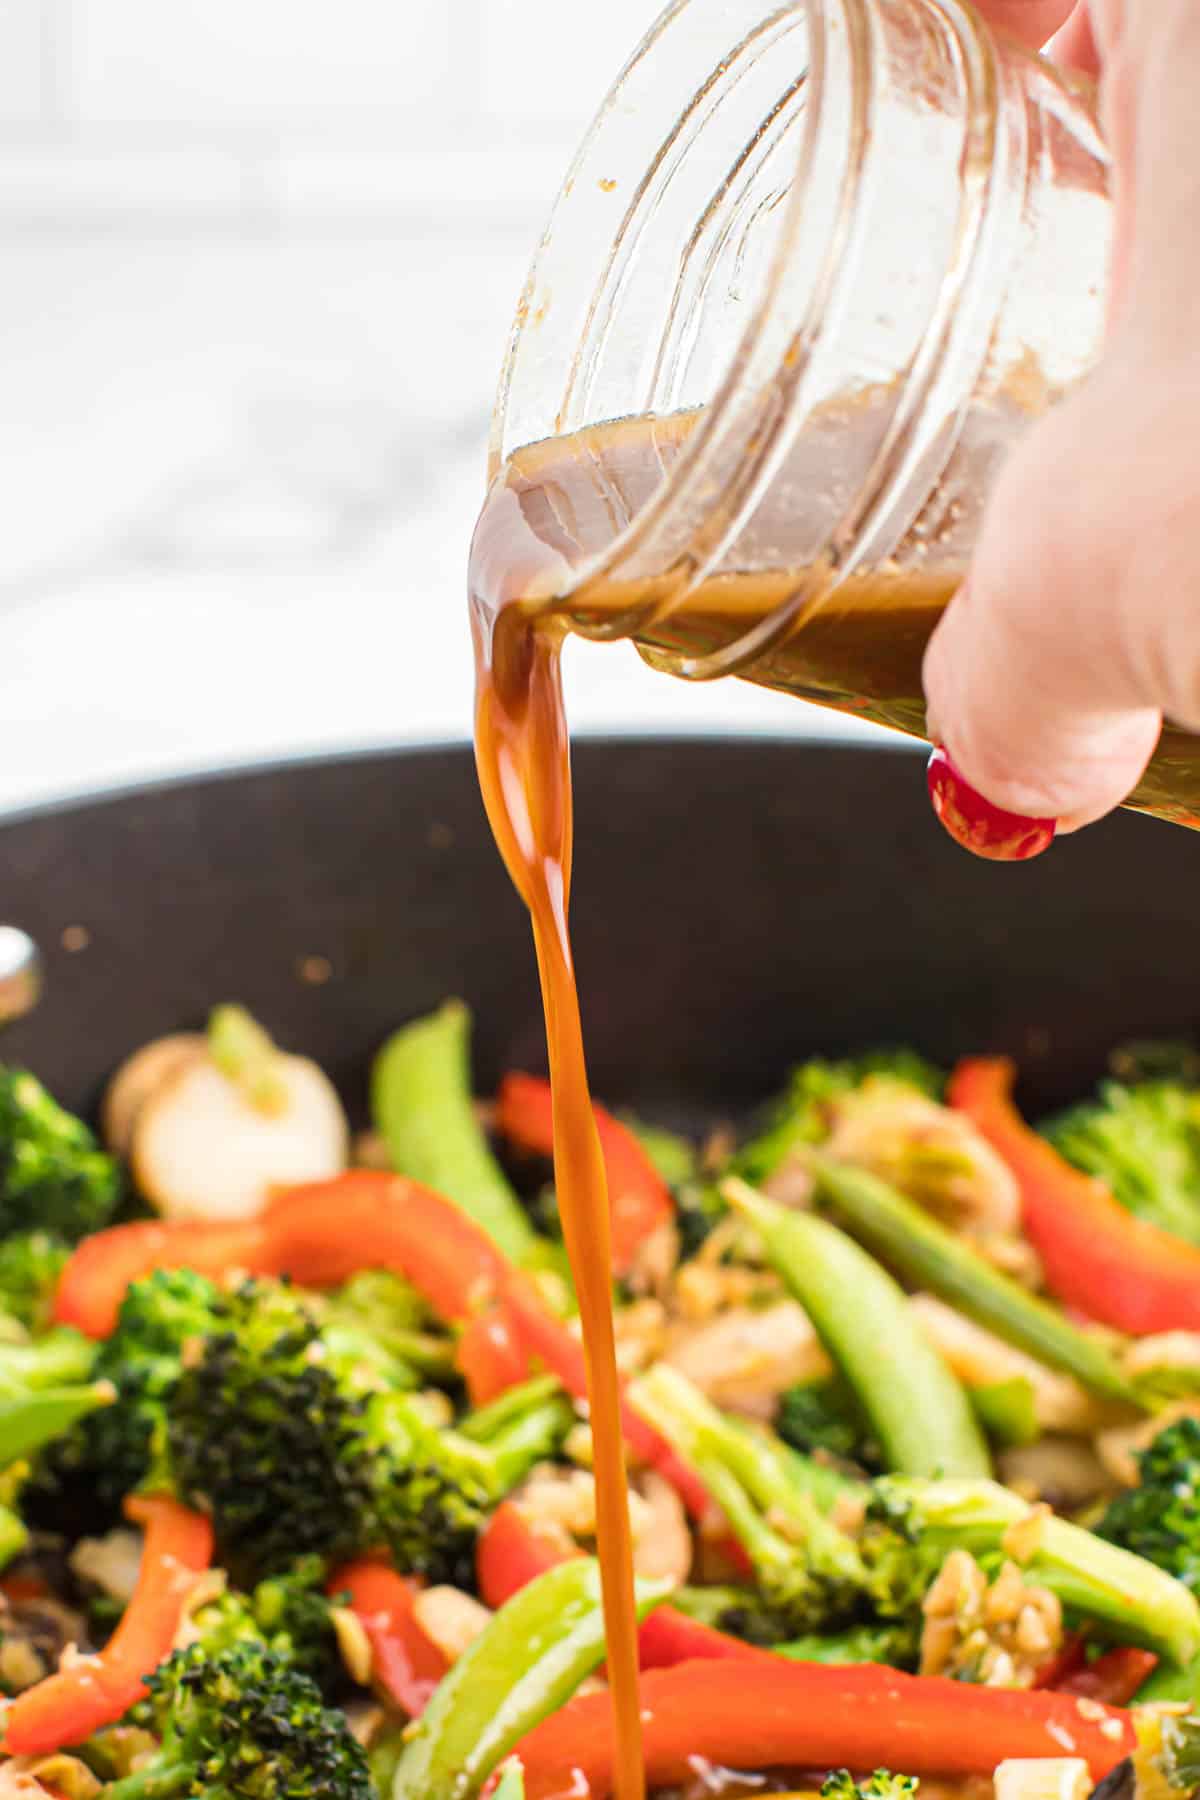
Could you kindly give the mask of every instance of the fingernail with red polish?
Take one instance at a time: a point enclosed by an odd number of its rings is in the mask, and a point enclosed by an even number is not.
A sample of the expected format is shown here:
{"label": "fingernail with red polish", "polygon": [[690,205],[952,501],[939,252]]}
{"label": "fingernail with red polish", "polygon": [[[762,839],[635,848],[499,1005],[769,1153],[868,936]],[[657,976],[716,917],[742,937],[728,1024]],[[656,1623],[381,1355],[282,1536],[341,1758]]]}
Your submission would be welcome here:
{"label": "fingernail with red polish", "polygon": [[956,843],[982,859],[1009,862],[1029,860],[1047,850],[1055,837],[1057,821],[1049,818],[1031,818],[996,807],[967,782],[944,749],[935,747],[927,766],[927,784],[935,815]]}

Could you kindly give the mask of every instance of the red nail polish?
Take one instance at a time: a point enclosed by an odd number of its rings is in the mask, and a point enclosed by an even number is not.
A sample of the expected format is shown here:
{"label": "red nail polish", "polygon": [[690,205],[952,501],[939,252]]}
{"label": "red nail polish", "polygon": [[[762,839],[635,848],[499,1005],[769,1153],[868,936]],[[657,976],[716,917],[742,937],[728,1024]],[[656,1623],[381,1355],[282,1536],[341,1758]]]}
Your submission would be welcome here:
{"label": "red nail polish", "polygon": [[935,815],[955,842],[982,859],[1007,862],[1028,860],[1047,850],[1055,837],[1057,820],[1046,818],[1031,818],[1001,809],[979,794],[962,776],[947,753],[942,748],[934,748],[927,767],[927,784]]}

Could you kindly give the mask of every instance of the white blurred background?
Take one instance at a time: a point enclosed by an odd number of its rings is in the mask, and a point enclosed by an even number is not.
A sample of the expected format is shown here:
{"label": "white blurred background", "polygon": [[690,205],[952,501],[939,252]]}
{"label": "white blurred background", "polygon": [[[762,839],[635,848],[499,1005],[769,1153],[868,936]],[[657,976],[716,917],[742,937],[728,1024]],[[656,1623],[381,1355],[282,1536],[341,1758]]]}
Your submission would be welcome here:
{"label": "white blurred background", "polygon": [[[528,258],[574,146],[613,77],[656,11],[655,0],[0,0],[0,808],[98,783],[300,749],[468,734],[470,702],[463,566],[481,490],[488,413],[503,345]],[[647,672],[630,650],[581,647],[570,661],[575,716],[583,727],[821,729],[822,716],[730,682],[696,691]]]}

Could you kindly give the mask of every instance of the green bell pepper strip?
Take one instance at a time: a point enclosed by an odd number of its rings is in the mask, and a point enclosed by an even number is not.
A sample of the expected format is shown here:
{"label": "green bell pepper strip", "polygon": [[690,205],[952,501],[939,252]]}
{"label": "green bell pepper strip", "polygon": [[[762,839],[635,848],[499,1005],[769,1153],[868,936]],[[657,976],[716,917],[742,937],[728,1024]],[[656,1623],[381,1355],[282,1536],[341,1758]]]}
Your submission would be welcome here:
{"label": "green bell pepper strip", "polygon": [[[554,1567],[519,1590],[500,1610],[440,1683],[407,1745],[396,1771],[391,1800],[471,1800],[498,1764],[533,1727],[563,1704],[604,1658],[605,1643],[599,1567],[593,1558],[576,1558]],[[672,1591],[670,1582],[637,1582],[638,1619],[644,1617]]]}
{"label": "green bell pepper strip", "polygon": [[848,1227],[905,1279],[924,1287],[1003,1339],[1049,1366],[1071,1374],[1095,1394],[1144,1408],[1148,1402],[1126,1378],[1109,1352],[1076,1328],[1058,1311],[997,1270],[913,1202],[871,1174],[813,1152],[808,1160],[821,1194]]}
{"label": "green bell pepper strip", "polygon": [[988,1476],[992,1470],[988,1450],[963,1388],[923,1334],[899,1285],[859,1244],[823,1219],[782,1208],[735,1178],[722,1184],[723,1197],[760,1235],[769,1261],[803,1308],[867,1414],[892,1469],[910,1475]]}
{"label": "green bell pepper strip", "polygon": [[117,1395],[111,1383],[103,1381],[80,1386],[58,1387],[20,1392],[0,1392],[0,1468],[26,1457],[54,1438],[60,1436],[88,1414],[113,1402]]}
{"label": "green bell pepper strip", "polygon": [[371,1110],[394,1170],[450,1198],[485,1231],[508,1258],[525,1261],[536,1247],[536,1236],[515,1193],[490,1150],[474,1111],[469,1072],[470,1015],[463,1003],[454,1001],[396,1031],[376,1057],[371,1076]]}

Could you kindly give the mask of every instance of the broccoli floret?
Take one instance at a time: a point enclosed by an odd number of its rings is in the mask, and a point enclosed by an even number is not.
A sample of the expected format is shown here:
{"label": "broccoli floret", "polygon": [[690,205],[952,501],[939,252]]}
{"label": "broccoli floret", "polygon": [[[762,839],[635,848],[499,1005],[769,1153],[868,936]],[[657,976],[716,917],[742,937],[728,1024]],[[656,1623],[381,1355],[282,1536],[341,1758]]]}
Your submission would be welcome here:
{"label": "broccoli floret", "polygon": [[1081,1170],[1102,1180],[1121,1204],[1133,1214],[1193,1243],[1200,1243],[1200,1093],[1178,1082],[1157,1079],[1129,1085],[1116,1081],[1102,1082],[1096,1099],[1075,1106],[1042,1126],[1042,1131],[1060,1154]]}
{"label": "broccoli floret", "polygon": [[631,1397],[638,1411],[697,1472],[749,1556],[771,1621],[766,1628],[777,1640],[838,1630],[866,1618],[882,1616],[891,1603],[887,1589],[891,1571],[879,1583],[854,1541],[834,1524],[821,1509],[839,1478],[800,1457],[770,1433],[759,1433],[718,1411],[686,1378],[667,1365],[659,1365],[633,1385]]}
{"label": "broccoli floret", "polygon": [[199,1644],[173,1654],[147,1680],[150,1697],[135,1710],[137,1721],[150,1724],[162,1741],[157,1755],[106,1789],[106,1800],[168,1800],[171,1796],[201,1794],[212,1800],[375,1800],[364,1751],[352,1735],[343,1712],[326,1707],[318,1687],[285,1660],[258,1644],[242,1643],[209,1658]]}
{"label": "broccoli floret", "polygon": [[882,1453],[847,1384],[838,1377],[795,1384],[780,1396],[774,1427],[785,1443],[804,1455],[822,1455],[839,1463],[873,1473],[883,1470]]}
{"label": "broccoli floret", "polygon": [[1055,1592],[1065,1607],[1099,1625],[1102,1635],[1148,1647],[1171,1663],[1188,1664],[1200,1653],[1200,1605],[1186,1585],[1145,1556],[1058,1516],[1033,1514],[1028,1503],[999,1484],[985,1480],[930,1480],[887,1476],[874,1484],[871,1513],[882,1535],[894,1532],[943,1557],[957,1547],[971,1552],[977,1559],[997,1562],[1009,1552],[1014,1526],[1029,1531],[1020,1561],[1025,1579]]}
{"label": "broccoli floret", "polygon": [[856,1781],[847,1769],[830,1772],[821,1789],[821,1800],[912,1800],[919,1786],[918,1778],[892,1772],[886,1769],[878,1769],[864,1780]]}
{"label": "broccoli floret", "polygon": [[1180,1716],[1164,1713],[1159,1720],[1159,1749],[1153,1763],[1171,1791],[1177,1794],[1194,1795],[1200,1787],[1200,1718],[1193,1712]]}
{"label": "broccoli floret", "polygon": [[218,1299],[215,1328],[182,1370],[170,1396],[167,1437],[170,1466],[182,1499],[211,1509],[219,1547],[239,1578],[250,1582],[288,1567],[298,1555],[348,1556],[371,1541],[374,1503],[372,1457],[364,1429],[366,1394],[330,1366],[314,1314],[299,1296],[284,1286],[252,1281]]}
{"label": "broccoli floret", "polygon": [[101,1149],[85,1124],[59,1107],[39,1081],[29,1072],[0,1066],[0,1238],[42,1229],[72,1243],[108,1224],[118,1204],[121,1186],[117,1162]]}
{"label": "broccoli floret", "polygon": [[876,1051],[841,1061],[812,1060],[794,1070],[783,1093],[767,1109],[762,1128],[736,1152],[729,1170],[754,1186],[769,1178],[796,1148],[823,1142],[830,1130],[836,1101],[857,1089],[869,1077],[882,1077],[917,1091],[928,1099],[941,1100],[944,1087],[943,1074],[913,1050],[904,1049]]}
{"label": "broccoli floret", "polygon": [[383,1446],[382,1478],[377,1480],[377,1511],[382,1531],[396,1565],[407,1572],[469,1588],[473,1585],[476,1539],[489,1513],[535,1464],[553,1455],[575,1418],[554,1379],[542,1377],[525,1383],[490,1406],[467,1415],[453,1431],[435,1423],[418,1402],[403,1395],[379,1396],[370,1405],[370,1430]]}
{"label": "broccoli floret", "polygon": [[48,1448],[37,1464],[27,1494],[31,1517],[40,1525],[75,1535],[116,1521],[124,1496],[141,1486],[165,1446],[166,1409],[178,1383],[186,1350],[213,1330],[222,1300],[220,1292],[208,1279],[189,1270],[158,1271],[130,1286],[123,1300],[114,1334],[102,1345],[94,1366],[95,1377],[112,1382],[117,1394],[116,1404],[90,1416],[75,1430]]}
{"label": "broccoli floret", "polygon": [[505,1400],[509,1416],[484,1420],[487,1430],[444,1428],[419,1398],[380,1384],[378,1371],[323,1339],[317,1313],[304,1297],[281,1285],[252,1280],[219,1300],[217,1328],[188,1360],[169,1399],[167,1430],[170,1469],[183,1499],[211,1510],[219,1547],[240,1581],[251,1583],[290,1566],[298,1555],[315,1554],[334,1561],[383,1543],[400,1568],[438,1580],[469,1580],[476,1536],[488,1511],[533,1463],[551,1453],[569,1426],[571,1409],[537,1382]]}
{"label": "broccoli floret", "polygon": [[413,1387],[424,1381],[450,1376],[454,1365],[454,1344],[417,1291],[396,1274],[383,1269],[361,1271],[337,1291],[313,1301],[325,1340],[338,1359],[361,1362],[364,1374],[373,1368],[384,1386]]}
{"label": "broccoli floret", "polygon": [[1119,1494],[1109,1504],[1096,1528],[1099,1535],[1164,1569],[1194,1591],[1200,1590],[1200,1420],[1185,1414],[1163,1429],[1138,1456],[1139,1484]]}
{"label": "broccoli floret", "polygon": [[759,1433],[719,1413],[678,1371],[660,1365],[631,1386],[630,1395],[637,1409],[700,1475],[754,1565],[757,1583],[771,1611],[790,1624],[790,1637],[832,1633],[860,1623],[895,1625],[892,1658],[909,1667],[919,1650],[923,1598],[949,1552],[959,1548],[999,1562],[1007,1552],[1013,1527],[1026,1524],[1032,1539],[1022,1558],[1028,1579],[1051,1588],[1065,1605],[1109,1628],[1118,1641],[1141,1643],[1176,1663],[1188,1663],[1200,1649],[1200,1604],[1181,1582],[1140,1558],[1061,1518],[1037,1515],[1023,1499],[990,1480],[885,1477],[855,1490],[866,1503],[865,1523],[853,1539],[840,1532],[820,1509],[829,1503],[829,1471],[797,1455],[770,1433]]}
{"label": "broccoli floret", "polygon": [[52,1320],[54,1298],[60,1275],[70,1253],[66,1245],[46,1231],[33,1230],[0,1240],[0,1308],[35,1335],[47,1329]]}
{"label": "broccoli floret", "polygon": [[322,1558],[310,1556],[299,1559],[291,1568],[263,1580],[249,1594],[226,1590],[191,1614],[190,1624],[205,1652],[211,1657],[241,1643],[260,1643],[310,1679],[331,1699],[343,1685],[344,1671],[333,1621],[333,1603],[325,1592],[327,1569]]}

